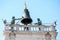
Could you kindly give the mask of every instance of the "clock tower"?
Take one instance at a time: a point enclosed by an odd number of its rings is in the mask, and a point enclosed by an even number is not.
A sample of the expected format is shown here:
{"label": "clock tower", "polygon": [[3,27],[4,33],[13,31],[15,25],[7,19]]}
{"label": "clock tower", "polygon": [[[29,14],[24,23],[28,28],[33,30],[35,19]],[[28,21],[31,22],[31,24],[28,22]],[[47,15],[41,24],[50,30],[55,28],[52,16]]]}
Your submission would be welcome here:
{"label": "clock tower", "polygon": [[[57,33],[55,28],[56,26],[56,21],[52,23],[54,24],[49,25],[46,25],[42,24],[41,20],[38,18],[37,19],[38,22],[33,24],[32,21],[31,16],[30,18],[29,12],[27,8],[26,3],[25,5],[24,8],[25,6],[24,11],[24,16],[23,14],[22,18],[17,18],[17,19],[14,17],[12,17],[12,19],[11,23],[8,23],[5,19],[3,22],[5,27],[3,33],[3,40],[56,40]],[[21,19],[21,23],[17,23],[15,22],[16,20],[20,21]]]}

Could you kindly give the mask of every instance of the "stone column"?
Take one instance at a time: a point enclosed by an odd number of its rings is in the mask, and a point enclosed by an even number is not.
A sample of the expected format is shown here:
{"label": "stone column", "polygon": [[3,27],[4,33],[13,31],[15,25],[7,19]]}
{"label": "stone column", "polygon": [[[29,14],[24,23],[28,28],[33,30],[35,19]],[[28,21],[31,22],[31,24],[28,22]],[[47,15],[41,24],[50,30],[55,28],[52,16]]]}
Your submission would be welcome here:
{"label": "stone column", "polygon": [[19,31],[19,27],[17,25],[16,30],[17,31]]}

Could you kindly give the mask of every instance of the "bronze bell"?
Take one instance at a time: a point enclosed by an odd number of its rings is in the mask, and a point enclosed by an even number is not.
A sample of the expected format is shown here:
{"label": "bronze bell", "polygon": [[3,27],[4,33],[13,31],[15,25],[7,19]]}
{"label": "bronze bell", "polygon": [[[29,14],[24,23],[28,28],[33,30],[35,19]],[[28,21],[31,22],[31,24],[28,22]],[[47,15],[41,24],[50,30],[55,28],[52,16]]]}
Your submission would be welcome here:
{"label": "bronze bell", "polygon": [[22,17],[21,22],[25,25],[32,23],[32,20],[29,14],[29,12],[25,3],[24,13]]}

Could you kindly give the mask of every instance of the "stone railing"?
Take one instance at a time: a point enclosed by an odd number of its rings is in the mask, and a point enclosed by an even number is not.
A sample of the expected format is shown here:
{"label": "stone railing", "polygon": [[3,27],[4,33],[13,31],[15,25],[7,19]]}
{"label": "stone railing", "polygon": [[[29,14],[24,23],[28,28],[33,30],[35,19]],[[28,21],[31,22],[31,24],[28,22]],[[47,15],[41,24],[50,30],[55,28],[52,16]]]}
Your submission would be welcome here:
{"label": "stone railing", "polygon": [[23,25],[16,24],[12,25],[8,25],[5,27],[5,31],[11,31],[11,27],[13,27],[13,30],[16,31],[36,31],[37,32],[44,31],[48,32],[49,31],[56,31],[55,27],[51,25],[52,26],[39,25],[41,26],[35,25],[29,25],[27,26]]}

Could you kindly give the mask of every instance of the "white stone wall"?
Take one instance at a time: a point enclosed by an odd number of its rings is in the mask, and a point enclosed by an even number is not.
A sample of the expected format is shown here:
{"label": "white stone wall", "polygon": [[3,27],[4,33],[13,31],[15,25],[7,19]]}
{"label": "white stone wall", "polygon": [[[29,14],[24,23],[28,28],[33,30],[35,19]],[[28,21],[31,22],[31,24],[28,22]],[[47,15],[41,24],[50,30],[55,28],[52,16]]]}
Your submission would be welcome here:
{"label": "white stone wall", "polygon": [[[47,32],[15,32],[16,35],[14,40],[46,40],[46,36]],[[11,32],[4,32],[3,35],[3,40],[11,40],[9,36],[9,33]],[[57,32],[49,32],[49,33],[51,36],[51,40],[56,40]],[[48,38],[48,40],[49,40],[49,39]]]}
{"label": "white stone wall", "polygon": [[42,40],[43,37],[40,35],[16,35],[16,40]]}

